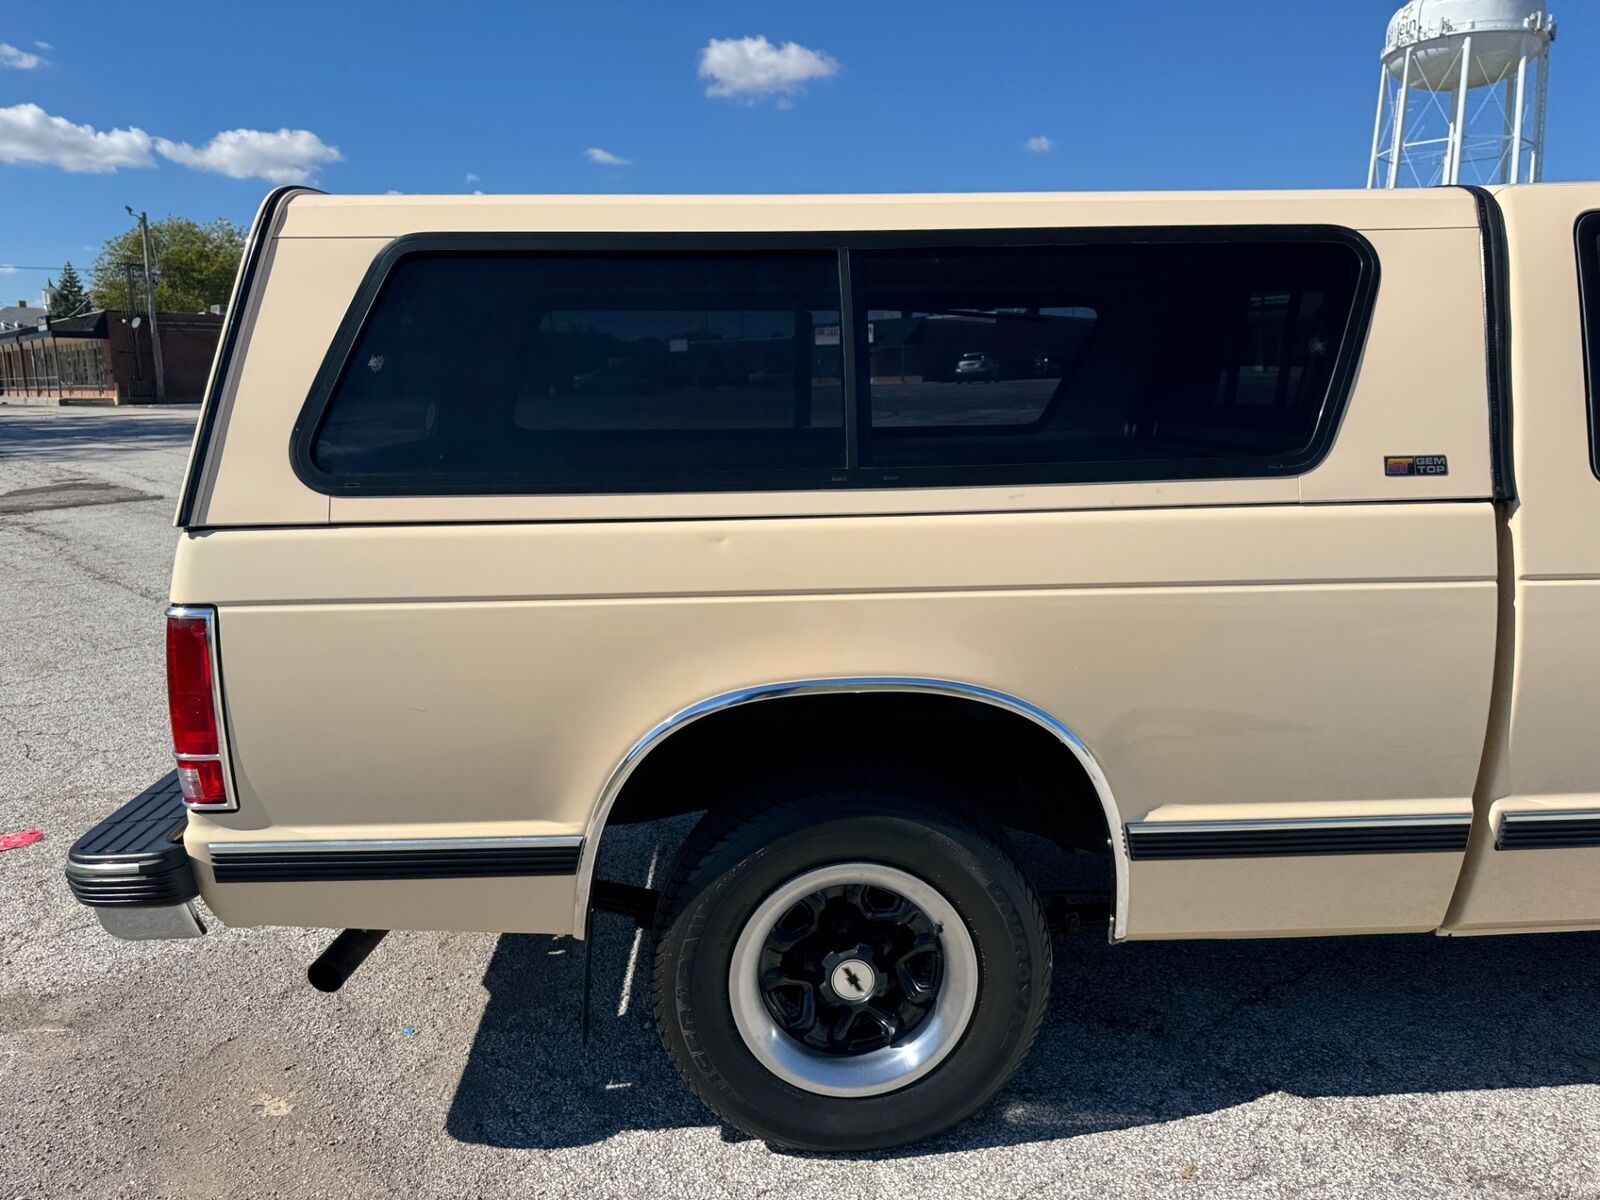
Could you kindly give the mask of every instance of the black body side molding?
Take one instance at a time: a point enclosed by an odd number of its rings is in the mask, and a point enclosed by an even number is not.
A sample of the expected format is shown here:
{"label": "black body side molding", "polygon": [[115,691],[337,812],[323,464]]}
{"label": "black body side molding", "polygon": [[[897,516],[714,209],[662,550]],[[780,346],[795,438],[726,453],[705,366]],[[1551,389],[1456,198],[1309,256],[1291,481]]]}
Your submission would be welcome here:
{"label": "black body side molding", "polygon": [[1502,818],[1495,842],[1495,850],[1520,850],[1600,847],[1600,811],[1558,811],[1509,814]]}
{"label": "black body side molding", "polygon": [[365,880],[401,880],[522,876],[564,876],[577,874],[580,851],[579,846],[468,847],[444,849],[364,849],[299,851],[283,850],[224,854],[213,851],[212,866],[217,883],[306,882]]}
{"label": "black body side molding", "polygon": [[1400,853],[1461,852],[1466,849],[1471,821],[1468,815],[1373,821],[1295,821],[1267,820],[1231,823],[1147,822],[1128,824],[1125,832],[1131,861],[1214,859]]}

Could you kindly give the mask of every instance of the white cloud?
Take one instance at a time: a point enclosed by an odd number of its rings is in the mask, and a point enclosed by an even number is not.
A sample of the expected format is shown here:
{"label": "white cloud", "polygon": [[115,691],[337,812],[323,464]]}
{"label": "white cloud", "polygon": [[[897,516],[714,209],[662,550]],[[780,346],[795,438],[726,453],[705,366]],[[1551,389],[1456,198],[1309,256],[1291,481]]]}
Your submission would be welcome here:
{"label": "white cloud", "polygon": [[10,264],[0,264],[0,274],[9,275],[18,273],[18,268]]}
{"label": "white cloud", "polygon": [[150,167],[155,164],[151,154],[152,138],[142,130],[135,128],[100,131],[87,124],[75,124],[62,117],[50,115],[35,104],[26,103],[0,109],[0,163],[53,165],[76,173],[110,173],[122,167]]}
{"label": "white cloud", "polygon": [[769,95],[788,96],[800,91],[807,82],[834,76],[841,66],[831,55],[791,42],[776,46],[763,35],[733,39],[711,39],[700,53],[699,76],[710,81],[705,93],[710,97],[743,99],[752,102]]}
{"label": "white cloud", "polygon": [[584,157],[592,163],[610,166],[624,166],[631,165],[632,160],[598,147],[590,147],[584,150]]}
{"label": "white cloud", "polygon": [[468,172],[465,177],[465,183],[469,185],[481,182],[481,177],[476,173]]}
{"label": "white cloud", "polygon": [[277,183],[309,182],[319,165],[343,160],[341,152],[309,131],[281,129],[276,132],[235,130],[219,133],[202,147],[151,136],[139,128],[100,130],[47,113],[36,104],[26,103],[0,108],[0,163],[56,166],[74,173],[109,173],[125,167],[148,168],[156,165],[152,150],[170,160],[198,170],[213,171],[236,179],[259,178]]}
{"label": "white cloud", "polygon": [[37,49],[44,51],[52,51],[54,48],[53,44],[41,40],[34,43]]}
{"label": "white cloud", "polygon": [[1055,143],[1050,137],[1041,135],[1028,138],[1024,144],[1024,149],[1029,153],[1042,155],[1051,153],[1055,147]]}
{"label": "white cloud", "polygon": [[0,42],[0,67],[21,70],[31,70],[41,65],[44,60],[38,55],[24,51],[8,43]]}
{"label": "white cloud", "polygon": [[284,128],[275,132],[239,129],[218,133],[201,148],[163,138],[155,138],[154,147],[165,158],[197,170],[213,172],[237,179],[257,178],[280,184],[308,183],[313,179],[317,167],[342,160],[342,153],[308,130],[291,130]]}

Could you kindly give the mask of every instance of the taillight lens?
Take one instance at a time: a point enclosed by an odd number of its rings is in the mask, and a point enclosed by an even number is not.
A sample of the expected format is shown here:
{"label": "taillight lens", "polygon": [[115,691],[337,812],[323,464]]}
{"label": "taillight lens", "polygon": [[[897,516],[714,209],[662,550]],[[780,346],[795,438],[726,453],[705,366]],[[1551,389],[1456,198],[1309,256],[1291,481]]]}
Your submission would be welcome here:
{"label": "taillight lens", "polygon": [[218,709],[212,657],[211,614],[209,610],[177,609],[168,612],[166,639],[168,698],[174,750],[184,801],[192,807],[222,808],[230,806],[221,756]]}
{"label": "taillight lens", "polygon": [[213,806],[227,803],[222,767],[219,760],[179,760],[178,769],[180,784],[185,801],[192,805]]}

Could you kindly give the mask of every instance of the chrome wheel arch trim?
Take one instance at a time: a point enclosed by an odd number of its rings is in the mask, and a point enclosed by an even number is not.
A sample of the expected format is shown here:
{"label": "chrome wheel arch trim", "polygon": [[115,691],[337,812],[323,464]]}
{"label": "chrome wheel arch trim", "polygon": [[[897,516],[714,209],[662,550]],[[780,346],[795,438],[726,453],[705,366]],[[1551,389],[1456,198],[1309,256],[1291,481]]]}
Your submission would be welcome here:
{"label": "chrome wheel arch trim", "polygon": [[1071,751],[1090,780],[1102,808],[1115,872],[1113,917],[1108,938],[1117,943],[1126,937],[1130,865],[1119,810],[1104,772],[1085,742],[1073,729],[1042,708],[1022,698],[985,686],[946,679],[911,676],[849,676],[769,683],[736,689],[704,699],[666,718],[637,741],[611,772],[591,813],[583,840],[575,888],[574,929],[577,938],[587,938],[587,913],[603,830],[614,804],[630,777],[651,751],[675,733],[707,715],[746,704],[805,695],[874,693],[878,692],[932,694],[984,703],[1026,718],[1052,734]]}

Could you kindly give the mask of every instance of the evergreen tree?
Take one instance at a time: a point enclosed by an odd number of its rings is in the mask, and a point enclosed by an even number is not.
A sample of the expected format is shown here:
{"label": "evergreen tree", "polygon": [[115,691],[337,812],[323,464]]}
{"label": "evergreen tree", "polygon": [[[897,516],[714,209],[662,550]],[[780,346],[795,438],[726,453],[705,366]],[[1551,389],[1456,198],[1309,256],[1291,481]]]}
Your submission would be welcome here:
{"label": "evergreen tree", "polygon": [[50,296],[48,316],[53,319],[68,317],[80,311],[85,305],[87,296],[81,279],[71,263],[67,261],[62,270],[59,283],[55,284]]}

